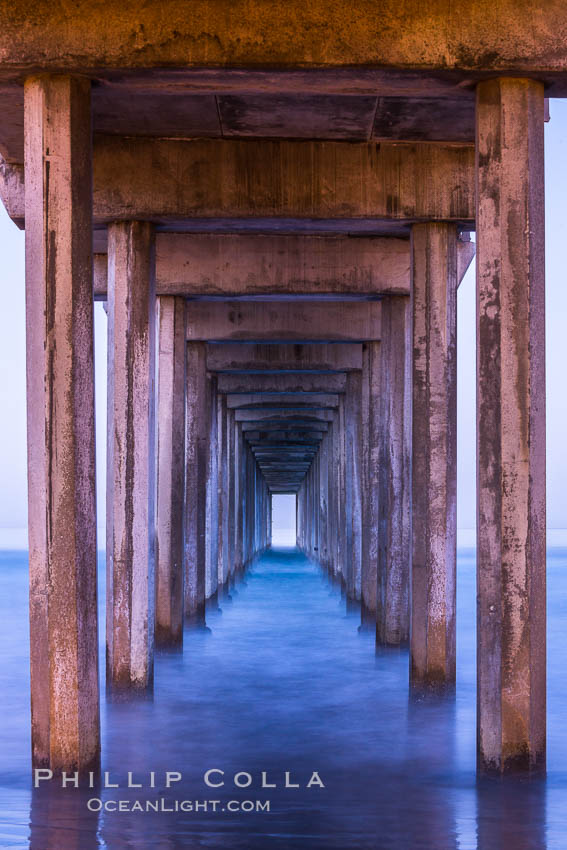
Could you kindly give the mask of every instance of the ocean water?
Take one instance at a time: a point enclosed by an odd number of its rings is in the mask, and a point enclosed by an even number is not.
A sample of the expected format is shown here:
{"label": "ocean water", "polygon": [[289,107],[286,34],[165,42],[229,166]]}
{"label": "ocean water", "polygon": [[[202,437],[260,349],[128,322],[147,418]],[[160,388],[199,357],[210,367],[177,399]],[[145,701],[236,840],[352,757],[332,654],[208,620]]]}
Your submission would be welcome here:
{"label": "ocean water", "polygon": [[[0,847],[42,850],[89,850],[93,848],[159,850],[194,848],[253,850],[344,850],[370,848],[383,850],[564,850],[567,846],[567,673],[564,657],[567,634],[567,549],[550,549],[548,560],[548,773],[545,780],[476,780],[475,771],[475,569],[473,549],[458,551],[458,680],[455,698],[408,700],[408,650],[376,650],[372,632],[359,630],[359,616],[347,611],[345,600],[318,566],[293,549],[277,549],[258,560],[228,598],[207,613],[207,629],[185,629],[183,654],[163,654],[156,657],[154,698],[126,703],[107,701],[102,683],[102,768],[119,788],[60,789],[53,781],[33,791],[29,755],[27,560],[25,552],[0,552],[0,617],[2,640],[0,688],[3,709],[0,730]],[[101,556],[99,597],[103,624],[104,570]],[[212,769],[211,780],[225,785],[209,788],[202,777]],[[166,771],[182,774],[181,780],[166,784]],[[314,771],[325,787],[306,786]],[[143,788],[126,788],[128,771]],[[122,801],[122,809],[149,805],[150,811],[116,811]],[[101,674],[104,670],[104,635],[101,629]],[[182,803],[193,810],[169,811]]]}

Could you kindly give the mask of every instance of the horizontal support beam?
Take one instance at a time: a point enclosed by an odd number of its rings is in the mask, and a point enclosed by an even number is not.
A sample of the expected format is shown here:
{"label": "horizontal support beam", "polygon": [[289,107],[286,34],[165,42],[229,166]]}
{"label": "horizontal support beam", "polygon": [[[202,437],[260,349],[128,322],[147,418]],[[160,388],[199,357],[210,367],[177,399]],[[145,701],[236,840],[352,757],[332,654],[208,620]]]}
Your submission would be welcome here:
{"label": "horizontal support beam", "polygon": [[297,407],[311,407],[334,408],[339,406],[339,395],[326,393],[298,394],[289,393],[276,395],[270,394],[263,395],[259,394],[243,395],[245,394],[227,395],[226,400],[228,409],[250,409],[262,405],[262,409],[281,409]]}
{"label": "horizontal support beam", "polygon": [[207,346],[207,370],[214,372],[244,372],[255,373],[297,371],[314,372],[346,372],[362,369],[362,345],[354,343],[328,344],[313,344],[280,345],[276,344],[211,344]]}
{"label": "horizontal support beam", "polygon": [[263,463],[283,463],[292,462],[311,463],[316,453],[314,452],[297,452],[299,451],[278,452],[254,451],[253,453],[258,462]]}
{"label": "horizontal support beam", "polygon": [[[127,88],[132,77],[141,91],[184,89],[204,92],[309,91],[309,73],[312,68],[317,80],[329,73],[332,79],[322,91],[366,93],[383,90],[377,83],[390,81],[387,92],[421,81],[422,91],[433,96],[478,72],[553,75],[567,70],[563,0],[540,0],[527,6],[478,0],[473,4],[459,0],[446,10],[440,26],[441,6],[436,14],[425,15],[420,0],[386,0],[354,4],[349,0],[328,3],[324,0],[287,0],[274,14],[268,14],[264,0],[251,0],[247,2],[192,0],[190,16],[185,0],[162,0],[159,5],[128,0],[107,0],[104,4],[90,0],[76,0],[70,10],[47,0],[3,0],[0,36],[0,61],[5,77],[17,79],[39,69],[91,74],[103,80],[103,89],[114,86]],[[278,84],[280,69],[292,80]]]}
{"label": "horizontal support beam", "polygon": [[305,453],[305,452],[313,454],[317,452],[320,443],[320,439],[309,441],[300,441],[298,440],[285,442],[280,440],[261,439],[259,440],[248,440],[250,446],[253,452],[263,452],[292,451]]}
{"label": "horizontal support beam", "polygon": [[291,416],[296,416],[300,414],[308,418],[316,414],[327,412],[333,415],[333,406],[313,405],[306,405],[294,407],[264,405],[262,406],[250,406],[236,409],[234,413],[241,414],[249,414],[253,416],[260,414],[273,418],[273,415],[286,417]]}
{"label": "horizontal support beam", "polygon": [[284,454],[287,456],[291,454],[300,454],[306,457],[308,456],[312,457],[316,455],[319,447],[318,444],[305,445],[297,444],[281,445],[283,444],[273,444],[273,447],[269,444],[258,442],[250,445],[252,452],[257,456],[265,456],[271,453],[280,455]]}
{"label": "horizontal support beam", "polygon": [[259,459],[258,464],[261,469],[272,470],[283,470],[287,472],[306,470],[311,466],[311,460],[303,461],[297,461],[285,459],[280,461],[274,460],[263,460]]}
{"label": "horizontal support beam", "polygon": [[280,439],[284,434],[302,435],[307,439],[321,439],[328,428],[327,422],[311,420],[307,421],[296,419],[292,421],[275,420],[277,421],[247,422],[242,422],[242,430],[246,439],[251,434],[260,434],[262,439],[270,439],[272,434],[274,438]]}
{"label": "horizontal support beam", "polygon": [[322,297],[348,295],[409,294],[410,253],[408,240],[373,237],[350,238],[346,236],[214,234],[160,233],[156,241],[156,284],[158,294],[176,294],[195,297],[220,296],[224,297],[274,295]]}
{"label": "horizontal support beam", "polygon": [[219,219],[257,217],[263,218],[336,219],[363,218],[389,221],[410,221],[433,218],[460,222],[473,222],[475,215],[474,146],[442,143],[360,143],[254,140],[197,140],[193,141],[134,139],[106,136],[94,140],[94,220],[99,224],[119,219],[143,218],[163,225],[189,218]]}
{"label": "horizontal support beam", "polygon": [[[240,232],[255,220],[254,229],[278,231],[282,219],[288,232],[310,231],[309,221],[323,220],[338,223],[338,232],[358,231],[357,220],[370,220],[373,234],[391,233],[388,222],[409,224],[417,220],[440,219],[471,227],[475,216],[474,145],[437,142],[361,142],[200,139],[182,140],[97,136],[93,153],[93,221],[96,228],[117,220],[143,219],[170,230],[218,230]],[[25,219],[23,171],[18,173],[11,188],[11,205],[15,219]]]}
{"label": "horizontal support beam", "polygon": [[[176,295],[195,298],[261,298],[273,300],[303,296],[314,299],[350,299],[397,294],[409,294],[409,241],[403,238],[334,236],[203,234],[179,234],[159,233],[156,238],[156,291],[158,295]],[[0,196],[10,216],[19,224],[24,224],[15,213],[17,172],[0,159]],[[475,255],[476,246],[465,233],[457,242],[457,286],[461,282]],[[103,300],[107,298],[107,254],[94,254],[94,299]],[[184,257],[174,253],[174,246],[179,243],[184,245]]]}
{"label": "horizontal support beam", "polygon": [[259,423],[268,422],[276,425],[279,423],[287,423],[295,429],[301,423],[306,426],[310,426],[317,421],[322,422],[330,422],[334,420],[335,414],[330,410],[320,409],[320,410],[296,408],[290,408],[283,411],[271,410],[236,410],[234,415],[237,422],[254,422]]}
{"label": "horizontal support beam", "polygon": [[[315,299],[365,298],[389,294],[409,294],[409,240],[402,238],[297,235],[178,233],[158,233],[156,237],[156,294],[161,295],[176,295],[189,298],[290,298],[300,296]],[[107,254],[94,254],[94,290],[96,299],[103,300],[107,297]],[[14,208],[13,189],[14,179],[6,183],[5,202],[10,215]]]}
{"label": "horizontal support beam", "polygon": [[322,430],[310,430],[306,429],[290,430],[282,430],[281,423],[275,430],[265,429],[262,424],[261,430],[247,429],[249,425],[243,425],[243,430],[246,438],[251,445],[260,444],[270,440],[279,444],[294,443],[298,445],[303,445],[312,444],[317,445],[320,441],[326,428]]}
{"label": "horizontal support beam", "polygon": [[242,394],[272,394],[276,395],[288,393],[344,393],[346,389],[346,376],[342,374],[321,375],[306,373],[291,374],[243,375],[220,374],[217,379],[217,388],[219,393]]}
{"label": "horizontal support beam", "polygon": [[295,341],[308,342],[357,342],[380,339],[381,329],[381,305],[379,301],[365,302],[307,302],[287,301],[276,304],[265,302],[216,302],[194,301],[187,305],[186,333],[188,341],[228,342],[233,341],[278,344],[284,344]]}
{"label": "horizontal support beam", "polygon": [[[279,414],[271,410],[261,414],[250,410],[235,410],[234,417],[236,422],[242,422],[243,431],[250,430],[271,430],[275,431],[285,429],[297,431],[301,428],[318,431],[334,419],[334,413],[329,410],[309,411],[307,414],[304,410],[290,411]],[[326,426],[322,429],[326,431]]]}

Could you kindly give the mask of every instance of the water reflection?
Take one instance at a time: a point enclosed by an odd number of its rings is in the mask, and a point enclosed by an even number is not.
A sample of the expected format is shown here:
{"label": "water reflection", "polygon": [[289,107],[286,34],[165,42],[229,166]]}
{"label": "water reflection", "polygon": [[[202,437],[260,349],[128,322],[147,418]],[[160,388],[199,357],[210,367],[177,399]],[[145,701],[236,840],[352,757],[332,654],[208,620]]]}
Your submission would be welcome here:
{"label": "water reflection", "polygon": [[[373,631],[359,630],[360,614],[348,611],[339,586],[331,584],[319,568],[294,551],[277,551],[262,558],[222,603],[208,608],[207,629],[186,627],[183,654],[161,654],[156,660],[154,700],[102,703],[103,771],[108,771],[110,787],[96,790],[102,811],[89,811],[86,803],[96,791],[60,790],[55,784],[30,792],[27,654],[27,576],[24,561],[15,559],[0,570],[1,610],[7,630],[0,680],[9,706],[0,753],[0,784],[3,818],[0,846],[38,850],[154,848],[210,848],[214,850],[343,850],[371,848],[386,850],[562,850],[566,846],[567,746],[563,723],[567,701],[562,653],[567,594],[564,552],[550,568],[550,770],[546,781],[475,781],[474,560],[462,554],[459,562],[458,679],[455,697],[408,699],[408,650],[375,650]],[[225,786],[207,787],[203,776],[208,769],[224,770]],[[237,810],[244,801],[270,801],[270,812]],[[253,776],[249,787],[237,788],[232,777],[242,771]],[[313,771],[318,771],[326,788],[305,787]],[[167,788],[167,771],[182,774]],[[284,788],[286,770],[291,784],[300,788]],[[176,801],[191,804],[175,811]]]}
{"label": "water reflection", "polygon": [[544,850],[548,847],[546,832],[546,788],[545,781],[540,779],[522,780],[508,778],[504,781],[499,779],[480,779],[477,786],[477,799],[478,847],[484,850],[498,850],[509,847],[519,850]]}
{"label": "water reflection", "polygon": [[29,850],[91,850],[101,846],[98,840],[98,828],[99,818],[97,813],[90,811],[87,805],[88,793],[79,789],[69,788],[61,788],[57,782],[32,790],[30,817]]}

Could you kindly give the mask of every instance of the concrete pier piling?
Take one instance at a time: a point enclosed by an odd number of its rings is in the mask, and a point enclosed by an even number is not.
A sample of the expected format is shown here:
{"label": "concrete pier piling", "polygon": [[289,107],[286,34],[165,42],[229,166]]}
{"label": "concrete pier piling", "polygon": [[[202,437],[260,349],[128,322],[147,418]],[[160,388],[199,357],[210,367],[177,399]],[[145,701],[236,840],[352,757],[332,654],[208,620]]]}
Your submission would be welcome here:
{"label": "concrete pier piling", "polygon": [[123,10],[117,0],[107,0],[104,27],[89,4],[79,3],[64,28],[55,4],[32,3],[39,27],[28,25],[26,4],[8,0],[0,32],[0,197],[13,221],[26,229],[26,292],[32,737],[34,765],[70,770],[96,765],[99,757],[93,348],[93,298],[107,302],[108,345],[106,558],[107,568],[107,685],[125,696],[152,690],[154,646],[181,648],[183,625],[201,624],[271,541],[273,496],[296,495],[297,546],[325,569],[381,645],[409,647],[409,691],[452,691],[456,677],[456,291],[478,245],[477,281],[478,607],[478,771],[536,770],[545,767],[545,425],[543,147],[544,96],[567,97],[567,65],[557,3],[535,2],[516,12],[483,0],[469,6],[439,2],[439,15],[428,18],[417,0],[356,9],[346,0],[288,0],[285,19],[260,14],[261,2],[251,0],[251,14],[235,24],[228,0],[217,0],[225,16],[199,0],[189,17],[181,0],[163,0],[158,40],[152,3]]}
{"label": "concrete pier piling", "polygon": [[108,317],[113,345],[112,366],[108,373],[109,393],[113,406],[108,439],[112,444],[112,485],[111,502],[106,506],[111,518],[112,539],[107,572],[107,685],[114,689],[146,690],[152,687],[154,652],[155,571],[155,312],[154,227],[148,222],[132,221],[112,224],[108,230],[108,276],[109,284]]}
{"label": "concrete pier piling", "polygon": [[74,770],[97,768],[100,750],[97,622],[94,385],[91,227],[92,223],[90,85],[84,79],[48,76],[28,79],[25,86],[26,270],[27,402],[29,539],[32,760],[35,767]]}
{"label": "concrete pier piling", "polygon": [[543,769],[545,762],[546,668],[545,629],[545,380],[543,90],[541,83],[524,79],[496,79],[479,84],[477,91],[477,169],[478,191],[477,230],[478,237],[477,292],[478,393],[477,400],[478,476],[477,556],[478,560],[478,757],[481,770],[495,771]]}
{"label": "concrete pier piling", "polygon": [[419,690],[454,687],[456,671],[456,437],[456,329],[457,256],[456,251],[456,229],[450,224],[427,223],[412,226],[412,347],[413,353],[412,458],[411,647],[411,686]]}
{"label": "concrete pier piling", "polygon": [[361,440],[362,462],[362,518],[361,589],[363,608],[363,619],[369,622],[376,622],[377,606],[378,575],[379,522],[379,506],[380,432],[381,426],[379,401],[381,397],[381,342],[367,342],[363,347],[363,357],[361,381]]}
{"label": "concrete pier piling", "polygon": [[381,345],[379,414],[380,418],[380,436],[378,470],[378,510],[379,514],[376,621],[377,625],[377,642],[386,645],[402,645],[409,640],[410,541],[411,537],[411,372],[411,341],[410,303],[408,297],[396,296],[385,300],[383,306],[383,333]]}
{"label": "concrete pier piling", "polygon": [[186,347],[185,300],[179,297],[159,296],[158,301],[159,321],[158,346],[157,461],[155,638],[157,647],[181,647],[183,632],[185,482],[184,478],[185,460],[185,427]]}
{"label": "concrete pier piling", "polygon": [[184,613],[186,617],[203,620],[205,615],[207,547],[207,482],[210,448],[210,408],[208,402],[208,388],[206,368],[206,344],[201,342],[187,343],[186,352],[186,383],[185,402],[186,406],[185,473],[185,523],[184,546]]}

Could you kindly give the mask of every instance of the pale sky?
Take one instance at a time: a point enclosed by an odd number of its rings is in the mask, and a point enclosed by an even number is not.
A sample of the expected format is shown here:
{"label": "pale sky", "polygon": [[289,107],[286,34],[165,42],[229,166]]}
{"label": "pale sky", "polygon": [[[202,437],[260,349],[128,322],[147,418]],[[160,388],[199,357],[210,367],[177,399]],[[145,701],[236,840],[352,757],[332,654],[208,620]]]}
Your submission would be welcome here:
{"label": "pale sky", "polygon": [[[563,349],[567,325],[567,293],[564,281],[565,264],[563,239],[567,236],[564,219],[567,208],[567,101],[551,100],[551,121],[546,127],[546,242],[547,340],[547,511],[549,528],[567,529],[567,448],[566,444],[567,396],[565,389],[565,353]],[[27,509],[26,498],[25,335],[24,299],[24,234],[11,222],[0,203],[0,290],[2,294],[0,319],[0,529],[25,528]],[[475,528],[475,286],[473,264],[460,287],[458,298],[458,527],[463,530]],[[104,525],[106,386],[106,314],[98,303],[95,307],[96,357],[97,450],[98,525],[101,530]]]}

